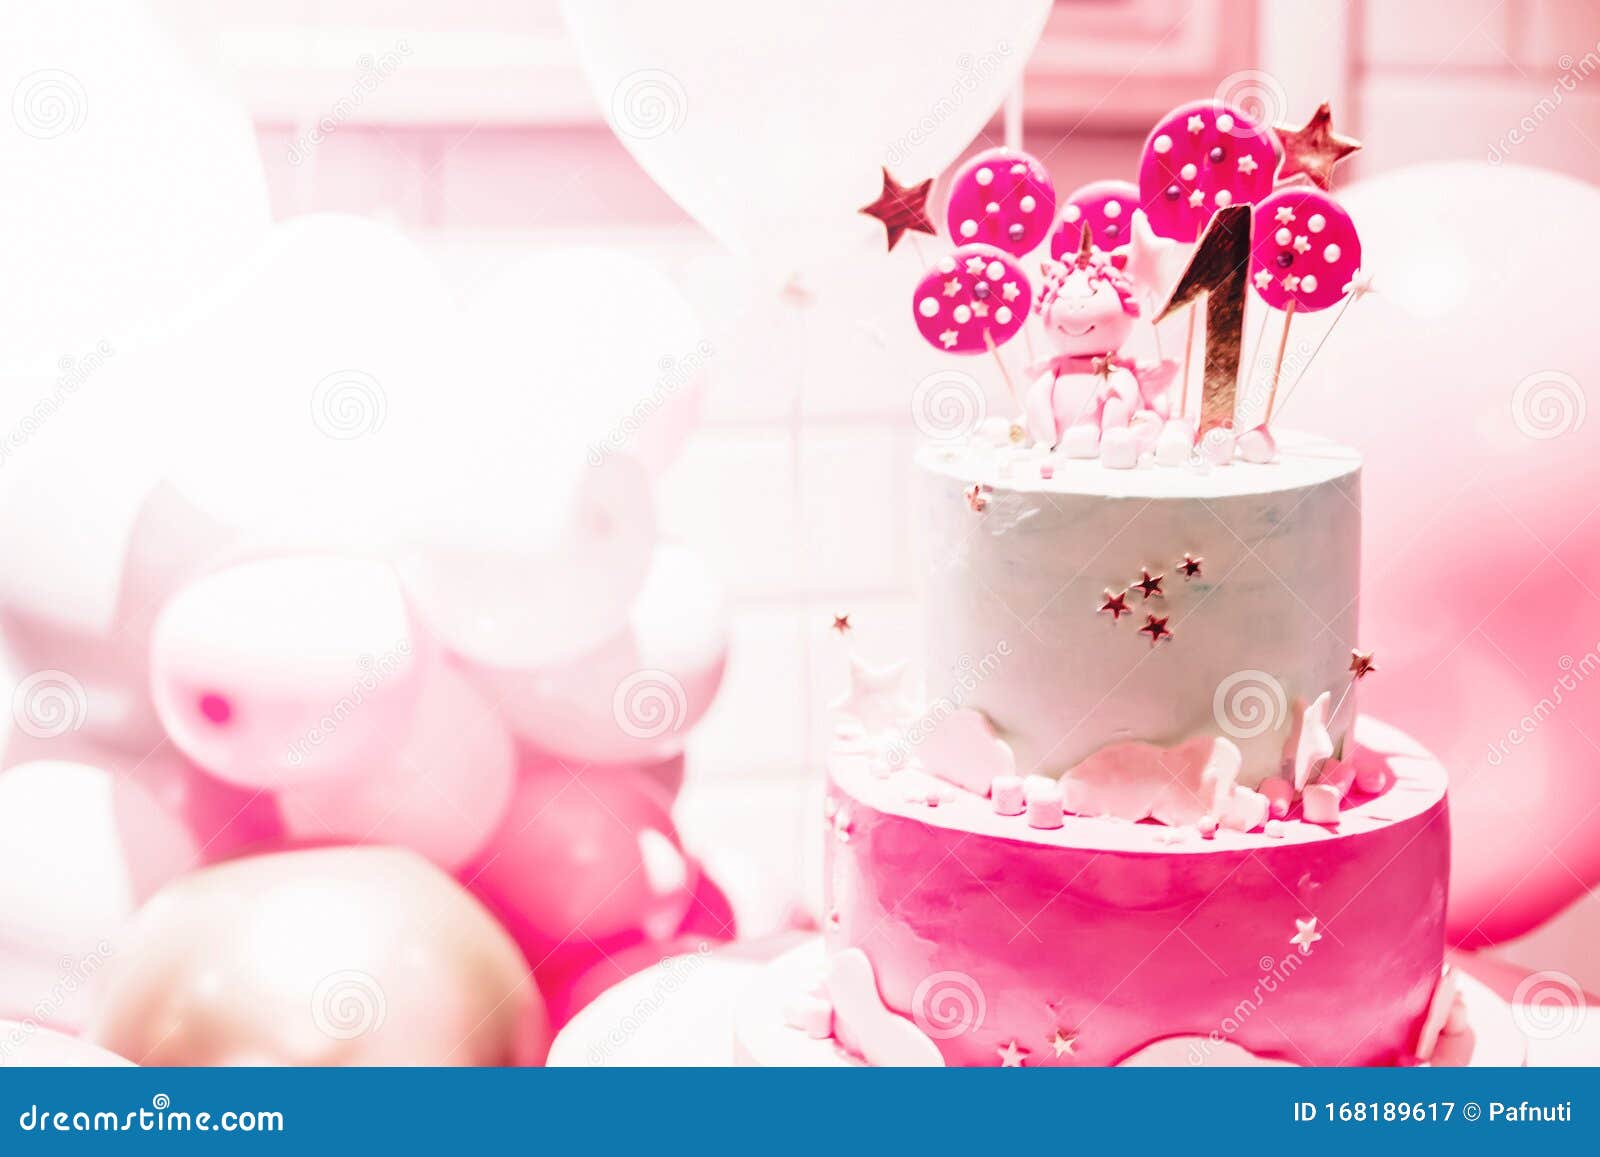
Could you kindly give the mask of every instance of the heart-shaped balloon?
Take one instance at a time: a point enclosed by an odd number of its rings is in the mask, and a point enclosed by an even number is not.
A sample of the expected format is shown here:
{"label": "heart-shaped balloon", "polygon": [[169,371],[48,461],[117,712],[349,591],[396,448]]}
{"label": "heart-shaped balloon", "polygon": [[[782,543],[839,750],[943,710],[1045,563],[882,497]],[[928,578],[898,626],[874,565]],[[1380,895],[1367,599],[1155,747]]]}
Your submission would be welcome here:
{"label": "heart-shaped balloon", "polygon": [[1048,0],[995,0],[976,6],[957,0],[881,0],[872,4],[822,0],[782,9],[724,0],[700,4],[692,21],[669,5],[639,5],[616,0],[567,0],[564,10],[590,84],[613,130],[650,176],[691,215],[727,245],[786,271],[874,241],[882,245],[882,227],[857,212],[881,191],[881,166],[906,183],[933,177],[953,162],[999,107],[1019,76],[1051,9]]}

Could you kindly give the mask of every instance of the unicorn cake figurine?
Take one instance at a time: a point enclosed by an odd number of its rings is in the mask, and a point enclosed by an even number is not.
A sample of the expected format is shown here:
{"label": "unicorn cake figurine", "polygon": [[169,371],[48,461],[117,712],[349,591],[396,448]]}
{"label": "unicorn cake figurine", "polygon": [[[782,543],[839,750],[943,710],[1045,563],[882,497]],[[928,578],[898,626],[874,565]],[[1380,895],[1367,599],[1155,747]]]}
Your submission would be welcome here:
{"label": "unicorn cake figurine", "polygon": [[1037,446],[1060,449],[1069,458],[1094,458],[1104,452],[1107,465],[1134,466],[1141,452],[1151,448],[1172,411],[1170,389],[1179,368],[1170,358],[1141,364],[1119,354],[1141,313],[1134,285],[1123,270],[1121,258],[1095,249],[1088,225],[1083,226],[1080,250],[1064,264],[1046,263],[1042,269],[1044,285],[1033,307],[1055,352],[1029,371],[1037,375],[1024,400],[1026,431]]}

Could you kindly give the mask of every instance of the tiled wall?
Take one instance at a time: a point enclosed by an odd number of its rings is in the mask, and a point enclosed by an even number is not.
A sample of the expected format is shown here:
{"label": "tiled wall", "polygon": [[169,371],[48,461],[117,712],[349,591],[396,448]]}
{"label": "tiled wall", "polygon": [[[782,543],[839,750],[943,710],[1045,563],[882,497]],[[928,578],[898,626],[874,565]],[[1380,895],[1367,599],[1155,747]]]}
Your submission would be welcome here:
{"label": "tiled wall", "polygon": [[[520,247],[606,236],[668,265],[704,311],[715,353],[715,379],[704,426],[661,488],[664,525],[710,555],[730,584],[734,600],[734,652],[723,697],[695,738],[684,820],[690,832],[743,841],[753,880],[814,876],[801,847],[802,802],[816,778],[828,703],[842,681],[847,645],[827,629],[833,613],[848,611],[857,627],[849,643],[879,659],[915,651],[918,629],[908,528],[908,456],[916,434],[908,402],[919,378],[945,363],[922,347],[903,317],[903,295],[921,267],[911,245],[817,280],[810,305],[753,286],[733,260],[719,254],[642,175],[601,125],[581,117],[558,124],[519,124],[500,116],[489,124],[346,124],[297,164],[290,161],[297,131],[291,123],[263,123],[260,138],[279,215],[332,208],[375,215],[415,231],[463,285]],[[1438,157],[1483,160],[1517,127],[1525,140],[1509,146],[1510,158],[1600,180],[1600,5],[1583,0],[1424,0],[1342,3],[1332,0],[1226,0],[1178,7],[1154,0],[1062,5],[1054,60],[1070,49],[1072,61],[1030,81],[1029,145],[1047,156],[1063,189],[1099,176],[1130,174],[1149,116],[1123,116],[1125,89],[1147,102],[1209,93],[1243,65],[1276,77],[1296,110],[1310,82],[1341,96],[1340,123],[1367,141],[1353,175]],[[1212,19],[1216,27],[1180,29],[1185,56],[1172,56],[1171,21]],[[1115,55],[1094,53],[1095,35],[1116,38]],[[1099,77],[1085,61],[1124,61]]]}

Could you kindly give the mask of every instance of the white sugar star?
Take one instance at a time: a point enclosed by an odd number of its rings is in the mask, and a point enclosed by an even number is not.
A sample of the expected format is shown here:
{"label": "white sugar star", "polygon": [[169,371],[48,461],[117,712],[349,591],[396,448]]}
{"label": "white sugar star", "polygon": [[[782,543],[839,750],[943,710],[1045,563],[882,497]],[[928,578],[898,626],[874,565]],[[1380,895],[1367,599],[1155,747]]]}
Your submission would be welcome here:
{"label": "white sugar star", "polygon": [[973,316],[977,318],[984,318],[988,316],[989,312],[988,306],[983,301],[975,301],[971,307]]}
{"label": "white sugar star", "polygon": [[980,256],[972,256],[965,263],[966,272],[974,276],[981,276],[984,271],[986,263],[984,258]]}
{"label": "white sugar star", "polygon": [[1343,288],[1343,292],[1352,296],[1352,300],[1358,300],[1370,293],[1377,292],[1373,283],[1373,274],[1358,269],[1352,275],[1351,279]]}
{"label": "white sugar star", "polygon": [[1294,238],[1293,247],[1296,252],[1302,254],[1308,252],[1311,247],[1308,237],[1304,235],[1299,235]]}
{"label": "white sugar star", "polygon": [[1197,134],[1203,131],[1205,127],[1204,121],[1201,115],[1190,115],[1187,120],[1187,130],[1192,134]]}
{"label": "white sugar star", "polygon": [[1284,225],[1291,224],[1295,219],[1294,211],[1290,206],[1281,206],[1276,210],[1275,217],[1276,223]]}
{"label": "white sugar star", "polygon": [[1056,1057],[1069,1056],[1074,1056],[1077,1038],[1075,1034],[1068,1034],[1058,1029],[1054,1035],[1051,1042]]}
{"label": "white sugar star", "polygon": [[1015,282],[1010,281],[1003,283],[1002,290],[1002,295],[1008,302],[1013,301],[1020,295],[1020,291]]}
{"label": "white sugar star", "polygon": [[997,1050],[1002,1067],[1024,1067],[1024,1062],[1028,1052],[1020,1048],[1014,1040]]}
{"label": "white sugar star", "polygon": [[1283,277],[1281,283],[1284,290],[1288,292],[1293,293],[1299,289],[1300,277],[1291,274]]}
{"label": "white sugar star", "polygon": [[1191,207],[1198,208],[1202,206],[1204,202],[1204,195],[1201,190],[1195,189],[1189,196],[1188,200]]}
{"label": "white sugar star", "polygon": [[955,296],[961,289],[960,279],[952,278],[944,283],[943,291],[943,295],[947,297]]}
{"label": "white sugar star", "polygon": [[1272,275],[1267,269],[1263,269],[1256,272],[1253,279],[1258,290],[1264,290],[1269,287],[1273,279]]}
{"label": "white sugar star", "polygon": [[1238,158],[1237,167],[1239,172],[1247,175],[1255,172],[1258,168],[1258,164],[1252,155],[1244,154]]}
{"label": "white sugar star", "polygon": [[851,656],[850,690],[832,706],[834,710],[856,720],[867,732],[876,733],[894,730],[915,716],[917,710],[905,693],[904,687],[908,664],[903,660],[883,668],[870,667],[857,657]]}
{"label": "white sugar star", "polygon": [[1313,917],[1308,920],[1295,919],[1297,931],[1295,936],[1291,938],[1290,943],[1297,946],[1303,955],[1309,954],[1311,950],[1311,945],[1323,938],[1321,933],[1316,930],[1317,918]]}
{"label": "white sugar star", "polygon": [[948,349],[953,347],[956,343],[959,336],[955,330],[945,330],[938,336],[943,346]]}

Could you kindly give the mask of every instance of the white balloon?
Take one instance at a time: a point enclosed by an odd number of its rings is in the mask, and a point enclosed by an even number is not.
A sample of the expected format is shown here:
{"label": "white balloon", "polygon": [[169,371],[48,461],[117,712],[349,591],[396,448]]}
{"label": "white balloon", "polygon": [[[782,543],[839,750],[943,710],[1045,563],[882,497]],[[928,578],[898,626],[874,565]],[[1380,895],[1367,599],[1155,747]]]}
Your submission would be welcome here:
{"label": "white balloon", "polygon": [[411,716],[429,657],[415,631],[394,572],[387,564],[366,560],[308,556],[259,560],[219,570],[183,589],[168,603],[155,624],[151,639],[151,687],[156,711],[176,745],[191,759],[229,783],[270,788],[357,773],[392,750],[395,736]]}
{"label": "white balloon", "polygon": [[995,112],[1021,72],[1050,12],[1050,0],[877,0],[873,3],[825,0],[780,7],[729,0],[709,0],[696,6],[693,20],[672,4],[642,5],[619,0],[565,0],[563,7],[592,89],[616,134],[654,180],[687,211],[730,247],[790,268],[824,260],[854,246],[883,242],[882,226],[857,212],[881,192],[880,166],[887,166],[903,184],[934,176],[951,164]]}
{"label": "white balloon", "polygon": [[8,4],[0,8],[0,90],[10,98],[9,120],[0,139],[0,247],[14,275],[0,279],[0,365],[50,367],[61,357],[81,358],[105,341],[126,350],[142,327],[171,311],[249,252],[269,225],[268,201],[253,129],[243,112],[197,78],[142,8],[119,0],[59,0],[46,4]]}
{"label": "white balloon", "polygon": [[118,938],[133,911],[160,886],[197,862],[197,848],[185,828],[139,788],[96,767],[73,763],[39,761],[0,771],[0,1015],[25,1016],[47,1025],[72,1029],[82,1022],[86,997],[98,972],[114,954]]}

